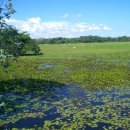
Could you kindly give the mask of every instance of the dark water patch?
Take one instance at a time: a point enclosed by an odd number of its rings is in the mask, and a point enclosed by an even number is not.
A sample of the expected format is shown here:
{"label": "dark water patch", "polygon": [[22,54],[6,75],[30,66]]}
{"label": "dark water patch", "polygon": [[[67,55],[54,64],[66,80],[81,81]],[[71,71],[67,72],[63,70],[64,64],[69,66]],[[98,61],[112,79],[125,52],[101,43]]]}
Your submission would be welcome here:
{"label": "dark water patch", "polygon": [[[122,88],[114,89],[116,88],[110,89],[94,91],[91,91],[83,89],[78,85],[64,85],[64,87],[56,87],[58,88],[52,90],[45,96],[41,94],[35,93],[36,92],[27,93],[23,96],[21,100],[23,100],[21,104],[19,103],[21,102],[15,102],[19,105],[23,105],[23,101],[26,105],[27,106],[22,106],[15,112],[3,114],[3,116],[0,116],[0,123],[3,120],[7,121],[7,123],[5,123],[5,127],[8,128],[34,128],[34,125],[37,125],[37,127],[44,127],[44,122],[49,122],[50,126],[49,127],[50,129],[55,126],[57,128],[61,128],[60,124],[64,125],[65,121],[68,121],[68,125],[74,122],[79,121],[79,125],[83,124],[82,123],[82,120],[84,120],[86,125],[90,121],[92,123],[86,127],[86,129],[95,130],[103,129],[104,125],[106,128],[112,125],[108,123],[107,123],[110,117],[111,118],[112,118],[109,122],[117,122],[121,120],[126,122],[127,124],[130,116],[128,115],[130,111],[129,106],[129,96],[130,92],[128,88],[120,89]],[[122,125],[122,129],[125,128],[125,124],[123,122]],[[120,130],[120,123],[119,126],[117,125],[117,129]],[[17,118],[18,116],[18,120],[15,120],[15,115]],[[105,122],[100,123],[98,123],[102,121],[102,120]],[[10,121],[8,122],[8,118],[10,118]],[[14,119],[15,121],[13,122],[15,123],[11,123]],[[21,117],[21,114],[23,114],[23,117]],[[51,87],[55,87],[55,85],[53,86]],[[77,127],[78,129],[78,125],[77,123]],[[114,128],[115,126],[113,126],[113,130]],[[32,117],[29,116],[32,115]],[[127,126],[128,127],[129,123]],[[95,128],[92,127],[94,126]]]}
{"label": "dark water patch", "polygon": [[127,94],[119,96],[119,98],[130,98],[130,94]]}
{"label": "dark water patch", "polygon": [[108,123],[99,123],[97,124],[98,128],[93,125],[91,126],[86,125],[85,130],[104,130],[103,126],[104,127],[107,128],[112,125]]}
{"label": "dark water patch", "polygon": [[55,107],[53,108],[52,108],[44,113],[48,116],[45,117],[45,120],[53,120],[62,116],[58,113],[57,112],[57,108]]}
{"label": "dark water patch", "polygon": [[55,68],[59,65],[55,64],[51,64],[47,63],[42,65],[41,65],[36,68],[37,70],[48,69]]}
{"label": "dark water patch", "polygon": [[59,113],[56,113],[56,108],[53,108],[45,112],[45,115],[47,115],[42,118],[38,117],[32,118],[26,118],[18,120],[16,123],[10,123],[4,126],[5,129],[17,128],[20,129],[24,127],[25,128],[33,128],[38,127],[36,128],[41,127],[43,127],[44,123],[44,121],[49,120],[53,120],[61,116],[60,115]]}
{"label": "dark water patch", "polygon": [[91,101],[92,106],[100,105],[99,106],[106,104],[105,103],[100,101],[100,102]]}
{"label": "dark water patch", "polygon": [[20,129],[23,128],[24,125],[24,128],[35,128],[35,126],[36,126],[40,127],[39,126],[43,127],[43,120],[44,122],[43,118],[36,117],[38,118],[29,118],[21,119],[15,123],[13,124],[14,123],[10,123],[4,126],[4,129],[6,130],[7,129],[16,128]]}
{"label": "dark water patch", "polygon": [[101,67],[92,65],[88,67],[87,68],[87,69],[92,70],[102,69],[104,67],[99,66]]}
{"label": "dark water patch", "polygon": [[70,71],[71,70],[67,67],[63,67],[65,68],[62,68],[62,71],[66,73],[69,73]]}

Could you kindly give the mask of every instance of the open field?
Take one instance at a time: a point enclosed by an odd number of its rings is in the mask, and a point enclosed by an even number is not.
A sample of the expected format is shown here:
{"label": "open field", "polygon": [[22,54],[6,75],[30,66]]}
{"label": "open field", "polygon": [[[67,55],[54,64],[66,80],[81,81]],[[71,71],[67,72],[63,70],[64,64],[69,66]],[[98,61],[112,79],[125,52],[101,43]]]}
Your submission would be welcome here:
{"label": "open field", "polygon": [[[43,53],[43,56],[39,57],[38,58],[47,59],[71,59],[86,58],[88,56],[99,56],[107,58],[107,57],[107,55],[111,54],[111,56],[110,56],[108,56],[110,58],[112,56],[116,57],[120,57],[124,52],[124,57],[121,58],[126,58],[129,56],[130,44],[130,42],[122,42],[118,43],[114,42],[115,43],[93,43],[87,44],[83,43],[75,44],[53,44],[50,45],[46,44],[40,45],[41,49]],[[31,57],[23,57],[23,59],[29,58]],[[35,57],[32,56],[32,58],[36,58],[38,57],[33,56]]]}
{"label": "open field", "polygon": [[[9,68],[9,73],[4,72],[4,70],[0,69],[0,91],[1,96],[0,99],[0,103],[3,102],[3,107],[0,105],[0,125],[6,128],[14,128],[14,130],[22,128],[29,128],[33,130],[35,125],[35,127],[39,127],[39,130],[45,129],[46,130],[51,129],[58,130],[56,129],[67,130],[74,130],[87,129],[94,130],[98,129],[119,130],[128,130],[130,127],[130,90],[129,86],[130,82],[129,80],[130,76],[130,43],[123,42],[125,43],[98,43],[84,44],[80,43],[78,44],[70,44],[40,45],[43,55],[37,56],[23,56],[19,58],[17,62],[11,64]],[[1,108],[5,108],[3,111]]]}

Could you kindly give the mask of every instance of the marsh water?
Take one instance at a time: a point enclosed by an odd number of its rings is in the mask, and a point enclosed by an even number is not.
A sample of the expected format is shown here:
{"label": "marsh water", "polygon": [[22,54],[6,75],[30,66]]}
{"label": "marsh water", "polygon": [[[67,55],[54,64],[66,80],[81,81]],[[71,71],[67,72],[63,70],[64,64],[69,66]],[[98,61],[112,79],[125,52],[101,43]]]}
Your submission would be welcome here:
{"label": "marsh water", "polygon": [[[130,126],[130,119],[129,121],[130,115],[130,88],[116,88],[90,91],[83,88],[78,85],[66,85],[61,88],[57,87],[56,89],[46,94],[33,92],[25,94],[26,95],[21,96],[16,93],[10,93],[3,95],[7,99],[11,98],[14,103],[16,107],[9,112],[0,114],[0,122],[4,123],[3,129],[7,129],[18,128],[18,129],[25,128],[42,128],[46,126],[50,127],[52,129],[61,129],[62,127],[67,128],[66,124],[71,127],[71,124],[75,125],[74,128],[77,129],[101,130],[108,127],[120,129],[126,128]],[[122,124],[124,121],[127,125]],[[120,125],[119,122],[123,122]]]}
{"label": "marsh water", "polygon": [[[20,84],[20,88],[18,88],[18,91],[12,91],[5,93],[0,93],[0,130],[10,130],[12,129],[17,130],[21,129],[42,130],[58,130],[56,129],[66,130],[68,129],[73,130],[129,130],[130,126],[130,90],[129,85],[121,86],[120,84],[125,82],[122,76],[120,79],[121,71],[118,75],[119,70],[121,70],[122,66],[118,69],[111,71],[113,66],[105,64],[101,66],[92,62],[86,66],[86,61],[83,67],[77,64],[76,68],[77,67],[82,67],[77,69],[82,76],[86,70],[89,77],[85,78],[88,82],[87,83],[90,87],[82,86],[78,84],[70,84],[60,83],[55,81],[34,79],[19,79],[16,81],[10,80],[2,82],[6,85],[15,84],[16,86]],[[75,74],[73,68],[56,64],[51,64],[47,63],[38,66],[34,69],[39,73],[41,73],[46,71],[50,73],[52,71],[57,72],[58,71],[63,74],[69,74],[74,73],[73,77]],[[97,87],[103,83],[99,79],[110,73],[110,75],[102,79],[105,87]],[[101,72],[104,75],[98,77]],[[116,83],[120,85],[120,87],[116,86]],[[96,85],[91,89],[91,85]],[[129,72],[129,63],[127,66]],[[114,84],[113,86],[109,86],[109,84]],[[33,85],[37,87],[30,87]],[[60,65],[61,68],[57,69]],[[57,71],[54,71],[56,67]],[[27,87],[29,91],[26,91]],[[111,76],[114,74],[113,78]],[[114,62],[113,60],[110,62]],[[81,72],[78,70],[82,70]],[[100,62],[100,60],[97,61]]]}

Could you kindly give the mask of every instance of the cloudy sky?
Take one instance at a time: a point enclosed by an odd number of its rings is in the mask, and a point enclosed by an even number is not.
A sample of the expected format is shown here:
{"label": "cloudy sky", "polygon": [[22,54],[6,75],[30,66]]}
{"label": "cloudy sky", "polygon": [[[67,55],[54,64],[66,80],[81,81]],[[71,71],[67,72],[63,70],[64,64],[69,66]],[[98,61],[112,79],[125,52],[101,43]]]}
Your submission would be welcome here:
{"label": "cloudy sky", "polygon": [[108,36],[116,37],[117,36],[121,36],[125,35],[130,36],[130,0],[12,0],[13,2],[14,8],[17,12],[13,15],[11,19],[7,21],[10,24],[15,26],[21,31],[26,31],[34,38],[39,38],[44,37],[42,38],[59,37],[76,37],[89,35]]}

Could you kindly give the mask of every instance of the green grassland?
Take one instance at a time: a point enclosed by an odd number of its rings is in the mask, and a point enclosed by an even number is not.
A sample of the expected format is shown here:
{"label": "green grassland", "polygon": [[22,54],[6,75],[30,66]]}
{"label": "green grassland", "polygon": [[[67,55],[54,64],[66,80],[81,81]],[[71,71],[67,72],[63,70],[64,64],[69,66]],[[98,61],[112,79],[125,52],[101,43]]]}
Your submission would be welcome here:
{"label": "green grassland", "polygon": [[[102,57],[107,56],[105,57],[106,59],[108,54],[109,55],[110,53],[111,57],[113,53],[114,57],[118,56],[119,57],[124,54],[125,57],[129,56],[130,44],[129,42],[116,42],[112,43],[90,43],[84,44],[86,43],[72,44],[55,44],[47,45],[49,44],[41,45],[40,46],[43,53],[43,56],[42,56],[38,58],[49,59],[72,59],[85,58],[89,56],[100,56]],[[23,57],[23,59],[26,58],[28,57]],[[35,58],[37,57],[33,57],[31,58]],[[110,55],[109,58],[111,58]]]}

